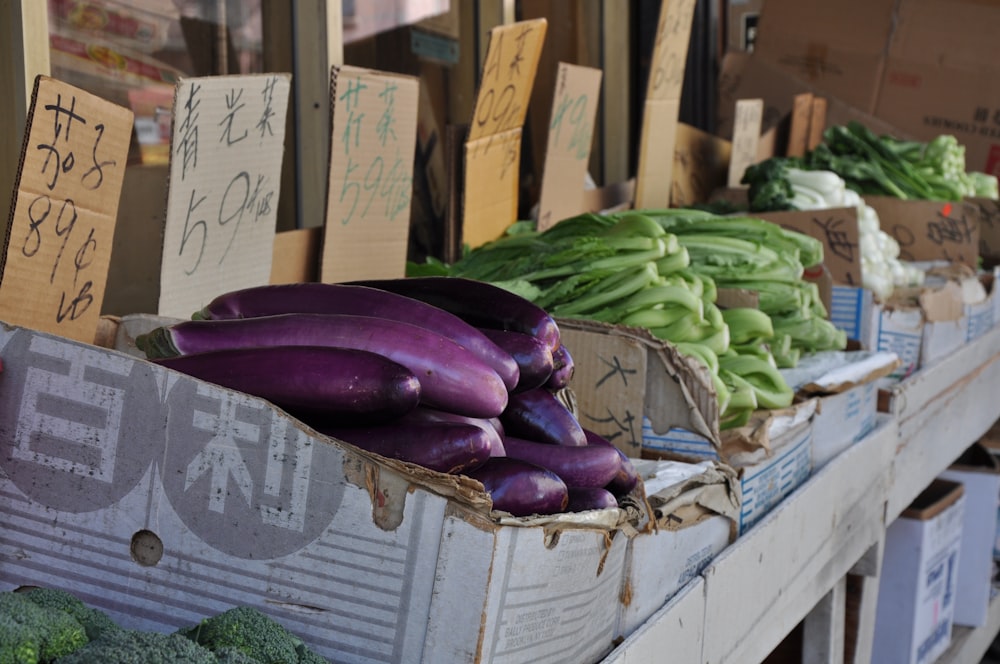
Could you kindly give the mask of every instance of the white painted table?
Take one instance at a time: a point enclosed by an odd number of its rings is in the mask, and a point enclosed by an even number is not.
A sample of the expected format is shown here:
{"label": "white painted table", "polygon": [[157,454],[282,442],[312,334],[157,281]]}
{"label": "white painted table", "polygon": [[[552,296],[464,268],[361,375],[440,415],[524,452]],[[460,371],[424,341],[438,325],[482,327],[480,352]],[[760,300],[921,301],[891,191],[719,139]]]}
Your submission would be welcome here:
{"label": "white painted table", "polygon": [[[936,475],[947,467],[1000,417],[1000,327],[935,365],[924,369],[889,392],[889,412],[875,432],[836,457],[713,561],[707,569],[605,659],[603,664],[636,664],[663,659],[691,664],[749,664],[762,661],[799,622],[805,621],[803,663],[828,664],[844,661],[845,578],[849,572],[863,578],[853,658],[857,664],[870,662],[884,530]],[[993,601],[988,624],[975,630],[956,627],[951,648],[939,661],[949,664],[977,664],[1000,629],[1000,601]]]}

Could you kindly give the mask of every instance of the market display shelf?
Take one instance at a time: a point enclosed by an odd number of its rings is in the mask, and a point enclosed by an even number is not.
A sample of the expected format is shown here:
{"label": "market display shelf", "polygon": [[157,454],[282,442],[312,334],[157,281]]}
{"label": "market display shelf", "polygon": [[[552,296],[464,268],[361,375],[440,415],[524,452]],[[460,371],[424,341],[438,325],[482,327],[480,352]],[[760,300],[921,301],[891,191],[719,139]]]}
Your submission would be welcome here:
{"label": "market display shelf", "polygon": [[888,496],[887,523],[891,523],[936,476],[946,468],[970,445],[981,437],[1000,416],[1000,406],[995,399],[1000,392],[1000,326],[964,346],[937,363],[923,369],[893,388],[889,394],[889,411],[899,424],[899,448],[892,464],[892,480]]}
{"label": "market display shelf", "polygon": [[[894,420],[885,416],[871,434],[836,457],[719,556],[702,573],[702,581],[683,590],[604,660],[605,664],[655,661],[654,655],[671,652],[672,660],[678,649],[694,650],[674,661],[735,662],[742,664],[763,660],[882,536],[887,474],[898,436]],[[829,496],[849,496],[848,500],[831,500]]]}
{"label": "market display shelf", "polygon": [[941,655],[935,664],[979,664],[991,644],[1000,630],[1000,597],[997,593],[995,587],[985,625],[975,628],[957,626],[953,627],[952,636],[952,641],[948,649]]}

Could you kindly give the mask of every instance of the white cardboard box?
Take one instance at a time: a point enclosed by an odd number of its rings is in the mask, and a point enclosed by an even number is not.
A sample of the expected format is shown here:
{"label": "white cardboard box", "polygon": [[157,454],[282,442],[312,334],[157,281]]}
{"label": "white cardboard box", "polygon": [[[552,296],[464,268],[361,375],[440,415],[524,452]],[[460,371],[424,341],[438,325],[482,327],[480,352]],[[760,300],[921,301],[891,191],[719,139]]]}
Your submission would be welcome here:
{"label": "white cardboard box", "polygon": [[330,660],[358,662],[518,662],[557,658],[577,662],[595,662],[614,647],[628,537],[617,527],[594,517],[572,525],[558,521],[499,523],[476,482],[387,460],[320,436],[261,399],[213,386],[124,353],[0,324],[0,522],[0,585],[5,591],[26,584],[51,585],[73,592],[126,627],[168,632],[239,603],[261,608]]}
{"label": "white cardboard box", "polygon": [[955,606],[964,503],[962,484],[936,479],[887,529],[878,596],[872,661],[881,664],[927,664],[934,661],[949,646]]}
{"label": "white cardboard box", "polygon": [[859,385],[839,394],[834,394],[821,397],[818,412],[813,423],[812,468],[814,473],[848,447],[862,439],[875,428],[877,421],[878,390],[874,381]]}
{"label": "white cardboard box", "polygon": [[708,461],[696,464],[674,461],[636,460],[637,469],[643,475],[656,528],[642,531],[630,540],[625,575],[624,595],[629,599],[622,602],[620,636],[627,638],[692,580],[698,578],[702,570],[736,538],[740,505],[736,474],[729,466]]}
{"label": "white cardboard box", "polygon": [[986,625],[991,595],[994,563],[993,558],[995,531],[991,527],[995,522],[1000,504],[1000,462],[981,445],[975,443],[956,462],[939,476],[944,479],[962,483],[965,491],[965,510],[963,520],[954,620],[955,624],[976,627]]}

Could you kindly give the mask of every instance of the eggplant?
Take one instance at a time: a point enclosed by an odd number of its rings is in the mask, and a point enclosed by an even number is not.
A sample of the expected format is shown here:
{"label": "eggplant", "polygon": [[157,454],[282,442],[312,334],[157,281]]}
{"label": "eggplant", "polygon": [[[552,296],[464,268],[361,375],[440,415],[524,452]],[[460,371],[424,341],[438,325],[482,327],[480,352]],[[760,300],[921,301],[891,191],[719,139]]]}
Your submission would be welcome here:
{"label": "eggplant", "polygon": [[470,417],[447,411],[422,406],[418,406],[406,413],[403,419],[407,422],[412,422],[420,424],[434,422],[450,422],[474,425],[484,430],[491,443],[491,456],[505,456],[502,435],[493,424],[491,419],[477,418]]}
{"label": "eggplant", "polygon": [[385,424],[368,426],[333,426],[326,423],[308,423],[319,432],[381,456],[415,464],[439,472],[456,474],[470,471],[484,464],[490,457],[491,440],[481,427],[471,424],[452,422],[432,422],[416,423],[399,420]]}
{"label": "eggplant", "polygon": [[575,369],[575,365],[572,357],[568,349],[564,346],[560,344],[552,353],[553,359],[553,369],[544,386],[551,391],[556,391],[568,386],[573,376]]}
{"label": "eggplant", "polygon": [[625,452],[616,446],[610,441],[599,434],[588,429],[584,429],[588,445],[600,445],[613,448],[618,452],[622,466],[616,476],[604,487],[614,495],[620,497],[628,494],[637,486],[641,478],[638,472]]}
{"label": "eggplant", "polygon": [[136,338],[136,345],[151,358],[231,348],[277,345],[318,345],[351,348],[377,353],[401,364],[417,376],[421,386],[421,403],[472,417],[494,417],[503,412],[507,402],[507,389],[496,372],[459,344],[437,333],[408,323],[373,317],[332,314],[283,314],[265,317],[224,320],[191,320],[160,327]]}
{"label": "eggplant", "polygon": [[487,282],[458,277],[435,276],[394,279],[353,281],[351,284],[368,286],[396,293],[429,303],[452,313],[475,327],[517,331],[539,338],[553,351],[558,347],[560,335],[557,323],[548,312],[521,296]]}
{"label": "eggplant", "polygon": [[291,313],[338,314],[370,316],[405,322],[434,331],[465,347],[496,371],[510,391],[518,384],[518,368],[516,360],[477,329],[453,314],[421,301],[384,290],[357,285],[306,282],[302,283],[264,285],[232,291],[219,296],[193,315],[194,319],[223,319],[248,318]]}
{"label": "eggplant", "polygon": [[568,504],[566,510],[568,512],[577,512],[618,507],[618,503],[616,498],[611,492],[604,488],[586,487],[568,487]]}
{"label": "eggplant", "polygon": [[509,394],[507,407],[499,417],[506,434],[525,439],[558,445],[575,446],[587,445],[586,436],[578,420],[552,393],[542,387],[523,392]]}
{"label": "eggplant", "polygon": [[553,370],[553,354],[545,344],[539,339],[530,335],[509,330],[497,330],[486,328],[479,328],[484,335],[511,356],[518,366],[519,374],[519,380],[511,391],[520,392],[542,386],[548,381]]}
{"label": "eggplant", "polygon": [[416,376],[403,366],[381,355],[362,350],[316,346],[271,346],[273,347],[225,349],[154,360],[158,364],[206,381],[263,398],[293,413],[320,413],[333,420],[398,417],[414,409],[420,399],[420,384]]}
{"label": "eggplant", "polygon": [[494,509],[504,511],[516,516],[529,516],[535,514],[554,514],[564,512],[568,501],[568,490],[564,481],[551,471],[531,463],[504,457],[491,457],[481,466],[464,474],[482,483],[486,491],[491,497]]}
{"label": "eggplant", "polygon": [[597,445],[575,446],[555,445],[508,436],[503,440],[507,457],[526,461],[546,468],[555,473],[569,486],[601,488],[606,486],[616,475],[621,466],[620,457],[615,449]]}

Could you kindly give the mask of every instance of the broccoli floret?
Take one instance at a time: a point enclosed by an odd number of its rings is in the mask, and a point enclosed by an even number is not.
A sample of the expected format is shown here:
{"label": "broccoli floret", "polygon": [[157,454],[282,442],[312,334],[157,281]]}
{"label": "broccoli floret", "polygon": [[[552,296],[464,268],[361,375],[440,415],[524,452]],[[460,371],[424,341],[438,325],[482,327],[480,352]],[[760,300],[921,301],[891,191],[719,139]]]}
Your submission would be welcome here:
{"label": "broccoli floret", "polygon": [[87,635],[82,625],[70,615],[60,610],[44,608],[33,602],[24,593],[4,592],[0,594],[0,664],[34,664],[38,662],[48,662],[73,652],[88,642]]}
{"label": "broccoli floret", "polygon": [[90,642],[75,652],[59,660],[57,664],[91,664],[98,661],[104,664],[216,664],[216,659],[213,653],[181,635],[176,633],[169,634],[122,629],[105,631],[99,638]]}
{"label": "broccoli floret", "polygon": [[217,664],[262,664],[259,660],[239,649],[234,647],[223,647],[214,651]]}
{"label": "broccoli floret", "polygon": [[214,652],[225,649],[236,649],[250,656],[262,664],[296,664],[301,661],[313,662],[301,659],[303,652],[307,657],[314,656],[300,639],[280,624],[256,608],[245,606],[239,606],[203,620],[197,625],[179,630],[181,634]]}
{"label": "broccoli floret", "polygon": [[98,638],[107,629],[121,629],[109,616],[97,609],[88,606],[81,600],[69,592],[53,588],[37,587],[30,587],[16,591],[24,594],[28,599],[44,608],[62,611],[72,616],[84,627],[88,641]]}

